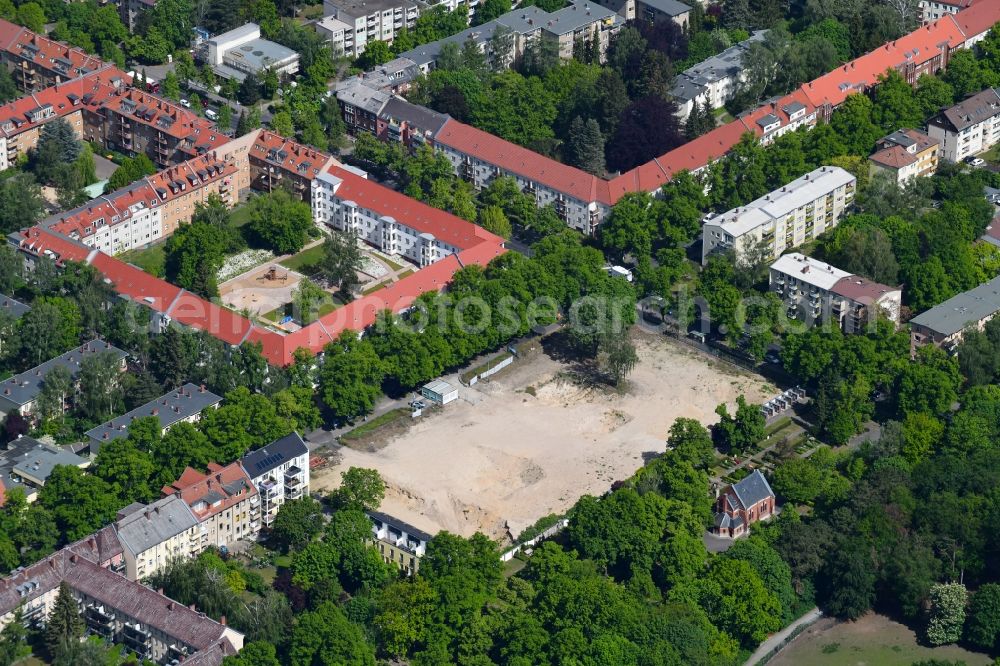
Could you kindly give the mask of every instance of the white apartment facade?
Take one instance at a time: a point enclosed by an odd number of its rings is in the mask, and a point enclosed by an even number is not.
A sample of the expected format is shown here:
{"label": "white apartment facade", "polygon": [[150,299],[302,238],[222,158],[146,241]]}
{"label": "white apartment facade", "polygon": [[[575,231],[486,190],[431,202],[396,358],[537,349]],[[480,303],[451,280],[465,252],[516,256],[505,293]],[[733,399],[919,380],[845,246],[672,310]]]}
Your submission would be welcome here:
{"label": "white apartment facade", "polygon": [[[327,172],[321,172],[312,182],[312,208],[314,222],[322,228],[329,227],[353,233],[357,238],[389,254],[403,256],[423,268],[461,250],[459,248],[436,237],[433,233],[412,227],[381,211],[374,209],[379,197],[386,194],[380,189],[368,198],[363,176],[341,172],[340,176]],[[411,199],[410,206],[417,206]]]}
{"label": "white apartment facade", "polygon": [[799,253],[790,253],[780,257],[771,264],[769,272],[770,290],[781,298],[785,305],[787,318],[813,325],[822,321],[835,321],[846,333],[861,332],[868,323],[878,317],[898,325],[901,306],[901,288],[879,284]]}
{"label": "white apartment facade", "polygon": [[711,254],[733,250],[738,261],[746,260],[749,254],[760,247],[766,260],[773,261],[785,251],[803,244],[836,226],[853,201],[856,187],[856,178],[844,169],[832,166],[823,166],[748,204],[708,219],[703,228],[703,242],[702,263],[706,263]]}
{"label": "white apartment facade", "polygon": [[299,499],[308,496],[310,481],[308,448],[298,433],[292,433],[244,456],[241,460],[240,464],[257,490],[260,501],[261,520],[263,527],[270,527],[282,505],[288,500]]}
{"label": "white apartment facade", "polygon": [[331,34],[331,40],[335,45],[336,34],[341,34],[342,53],[357,56],[363,54],[367,43],[373,41],[381,41],[391,44],[396,34],[404,28],[412,28],[420,12],[419,6],[414,2],[406,0],[324,0],[324,16],[338,20],[340,24],[328,22],[323,30]]}
{"label": "white apartment facade", "polygon": [[[919,0],[920,19],[923,24],[931,23],[945,16],[956,14],[972,5],[976,0]],[[990,0],[979,0],[984,2]]]}
{"label": "white apartment facade", "polygon": [[928,120],[928,136],[941,142],[941,158],[953,162],[958,162],[987,150],[1000,141],[1000,91],[990,88],[968,98]]}
{"label": "white apartment facade", "polygon": [[143,507],[135,507],[129,514],[124,509],[114,527],[123,548],[126,567],[126,576],[131,580],[141,581],[161,571],[175,560],[192,557],[204,550],[197,519],[188,506],[181,498],[171,495]]}

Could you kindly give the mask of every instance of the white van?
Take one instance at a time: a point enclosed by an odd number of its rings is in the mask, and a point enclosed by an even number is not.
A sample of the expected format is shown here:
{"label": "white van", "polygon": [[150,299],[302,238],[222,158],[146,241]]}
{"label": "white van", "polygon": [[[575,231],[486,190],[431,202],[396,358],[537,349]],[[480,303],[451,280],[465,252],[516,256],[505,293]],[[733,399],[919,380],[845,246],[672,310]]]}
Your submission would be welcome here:
{"label": "white van", "polygon": [[211,109],[205,109],[204,112],[205,117],[215,122],[218,118],[218,113]]}

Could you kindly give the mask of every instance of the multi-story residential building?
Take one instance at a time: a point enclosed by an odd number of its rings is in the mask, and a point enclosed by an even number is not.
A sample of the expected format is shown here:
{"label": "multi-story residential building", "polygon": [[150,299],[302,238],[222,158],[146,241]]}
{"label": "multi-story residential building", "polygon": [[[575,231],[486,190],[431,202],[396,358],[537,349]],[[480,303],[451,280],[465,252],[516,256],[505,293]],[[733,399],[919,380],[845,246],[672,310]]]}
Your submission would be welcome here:
{"label": "multi-story residential building", "polygon": [[[37,406],[36,402],[46,377],[56,367],[64,368],[75,383],[83,361],[90,357],[106,353],[113,355],[119,364],[121,371],[125,370],[125,352],[101,340],[95,339],[29,370],[4,380],[0,384],[0,411],[8,414],[15,412],[24,417],[30,417],[35,411]],[[73,400],[73,394],[65,396],[64,408]]]}
{"label": "multi-story residential building", "polygon": [[703,228],[702,263],[706,262],[713,253],[732,250],[739,262],[758,254],[760,259],[772,261],[785,251],[813,239],[835,226],[853,201],[856,183],[856,178],[844,169],[825,165],[748,204],[715,216],[706,221]]}
{"label": "multi-story residential building", "polygon": [[592,234],[603,217],[598,201],[603,197],[599,190],[604,186],[603,199],[607,199],[607,182],[583,171],[542,156],[468,125],[449,119],[435,137],[435,145],[449,160],[458,175],[469,181],[477,188],[485,187],[498,176],[510,176],[516,179],[523,191],[534,196],[539,207],[551,204],[568,225],[587,234]]}
{"label": "multi-story residential building", "polygon": [[420,558],[425,554],[427,543],[431,540],[432,535],[392,516],[376,511],[365,511],[372,523],[372,535],[374,546],[386,562],[393,564],[410,576],[418,572]]}
{"label": "multi-story residential building", "polygon": [[923,24],[931,23],[947,15],[954,15],[972,6],[977,0],[919,0],[920,19]]}
{"label": "multi-story residential building", "polygon": [[982,330],[985,326],[1000,310],[1000,276],[972,289],[961,293],[909,320],[912,348],[929,343],[952,351],[961,342],[965,333],[970,330]]}
{"label": "multi-story residential building", "polygon": [[185,559],[198,554],[205,548],[199,522],[186,502],[178,497],[171,495],[147,505],[137,504],[122,510],[113,526],[119,540],[123,547],[125,574],[130,580],[142,581],[167,567],[174,560]]}
{"label": "multi-story residential building", "polygon": [[177,495],[187,504],[198,521],[201,547],[227,547],[238,540],[255,538],[260,528],[260,502],[258,493],[251,483],[249,478],[237,461],[224,467],[214,463],[209,463],[207,474],[188,467],[178,480],[162,489],[164,496]]}
{"label": "multi-story residential building", "polygon": [[485,242],[497,242],[498,238],[476,225],[471,225],[448,213],[413,200],[399,193],[385,189],[371,182],[364,176],[344,168],[333,166],[313,180],[312,203],[314,221],[322,227],[326,226],[350,232],[360,239],[389,254],[402,256],[423,268],[452,255]]}
{"label": "multi-story residential building", "polygon": [[342,50],[344,54],[357,56],[363,53],[368,42],[379,41],[391,44],[396,34],[404,28],[412,28],[420,12],[420,5],[413,0],[324,0],[324,14],[340,21],[353,29],[353,39],[348,39],[349,32],[345,29]]}
{"label": "multi-story residential building", "polygon": [[941,158],[953,162],[957,162],[987,150],[1000,141],[1000,90],[990,88],[968,98],[928,120],[928,135],[941,143]]}
{"label": "multi-story residential building", "polygon": [[165,434],[172,427],[180,422],[194,423],[198,421],[204,411],[216,408],[223,401],[221,397],[207,390],[204,385],[200,387],[188,382],[181,387],[135,409],[90,430],[86,434],[89,440],[90,452],[96,455],[99,451],[101,445],[117,439],[128,437],[128,427],[136,418],[154,417],[159,421],[161,434]]}
{"label": "multi-story residential building", "polygon": [[251,186],[262,191],[269,192],[281,186],[288,188],[306,201],[310,198],[311,182],[333,161],[330,156],[315,149],[285,138],[267,130],[260,130],[255,136],[249,152],[250,178]]}
{"label": "multi-story residential building", "polygon": [[378,128],[382,133],[378,136],[385,141],[400,142],[412,148],[433,142],[433,138],[441,129],[448,120],[449,116],[435,112],[427,108],[410,103],[399,97],[393,96],[383,107],[378,116],[379,120]]}
{"label": "multi-story residential building", "polygon": [[932,176],[936,171],[939,159],[940,141],[914,129],[902,129],[885,137],[878,142],[876,152],[869,157],[871,175],[885,174],[899,185],[904,185],[915,178]]}
{"label": "multi-story residential building", "polygon": [[740,83],[747,79],[742,62],[745,53],[751,44],[763,41],[768,31],[761,30],[753,33],[751,37],[728,48],[722,52],[703,61],[678,74],[670,93],[678,105],[678,115],[682,120],[687,118],[696,103],[703,108],[707,105],[711,109],[720,108],[734,96]]}
{"label": "multi-story residential building", "polygon": [[400,57],[415,63],[420,71],[427,73],[434,68],[444,46],[450,43],[462,48],[468,43],[474,43],[483,51],[488,65],[495,71],[508,69],[521,59],[528,45],[536,40],[545,39],[554,43],[563,59],[571,59],[575,42],[585,40],[596,41],[602,62],[611,39],[625,22],[621,17],[605,7],[588,3],[578,2],[553,12],[547,12],[536,6],[525,6],[506,13],[497,18],[442,39],[422,45],[401,54]]}
{"label": "multi-story residential building", "polygon": [[213,123],[194,114],[185,108],[156,96],[131,88],[121,94],[113,96],[102,105],[104,116],[104,141],[107,146],[131,156],[144,152],[161,169],[209,152],[229,141],[228,137],[217,130]]}
{"label": "multi-story residential building", "polygon": [[338,83],[338,90],[341,85],[353,81],[357,81],[371,89],[395,95],[401,95],[411,90],[421,74],[421,70],[416,63],[404,57],[398,57],[367,72],[363,72]]}
{"label": "multi-story residential building", "polygon": [[347,128],[352,132],[365,131],[379,136],[382,127],[379,121],[379,114],[391,98],[391,94],[372,88],[358,79],[352,78],[338,84],[335,92],[344,117]]}
{"label": "multi-story residential building", "polygon": [[248,23],[205,41],[200,45],[197,52],[200,59],[208,63],[216,73],[224,78],[242,81],[249,74],[260,75],[267,69],[283,77],[290,77],[299,71],[299,54],[291,49],[261,37],[260,27],[254,23]]}
{"label": "multi-story residential building", "polygon": [[0,20],[0,60],[12,73],[15,82],[21,90],[30,93],[109,67],[108,64],[78,48],[61,43],[4,20]]}
{"label": "multi-story residential building", "polygon": [[673,0],[597,0],[601,5],[610,9],[626,20],[642,20],[650,22],[655,22],[663,20],[669,20],[686,29],[689,23],[691,7],[687,4]]}
{"label": "multi-story residential building", "polygon": [[310,480],[309,471],[309,450],[298,433],[293,433],[245,455],[240,463],[256,489],[260,498],[262,523],[264,527],[270,527],[283,503],[288,500],[299,499],[308,496]]}
{"label": "multi-story residential building", "polygon": [[818,120],[818,112],[801,91],[796,91],[781,98],[766,102],[755,110],[740,116],[748,130],[756,134],[761,144],[768,145],[784,134],[794,131],[802,127],[813,128]]}
{"label": "multi-story residential building", "polygon": [[66,584],[80,606],[88,633],[120,645],[141,659],[164,664],[175,664],[190,659],[193,664],[203,652],[211,658],[200,663],[219,666],[224,656],[235,654],[243,645],[243,634],[118,573],[115,561],[121,557],[120,548],[112,546],[113,538],[105,538],[103,531],[68,546],[33,565],[18,570],[0,582],[0,626],[7,626],[20,610],[25,625],[32,627],[43,626],[55,603],[61,583]]}
{"label": "multi-story residential building", "polygon": [[901,306],[901,288],[879,284],[799,253],[790,253],[780,257],[771,264],[769,275],[770,290],[781,298],[785,304],[787,317],[813,325],[824,321],[835,321],[846,333],[863,332],[868,323],[882,318],[898,325]]}

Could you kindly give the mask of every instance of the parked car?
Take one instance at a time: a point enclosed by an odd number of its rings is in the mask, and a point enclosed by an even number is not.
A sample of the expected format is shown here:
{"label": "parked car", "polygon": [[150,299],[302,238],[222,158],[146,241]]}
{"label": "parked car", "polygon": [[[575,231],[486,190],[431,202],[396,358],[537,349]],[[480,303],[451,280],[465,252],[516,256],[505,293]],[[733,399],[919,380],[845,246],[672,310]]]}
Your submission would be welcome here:
{"label": "parked car", "polygon": [[191,108],[191,104],[190,104],[189,100],[183,98],[179,100],[180,105],[184,106],[186,108]]}
{"label": "parked car", "polygon": [[218,120],[218,113],[210,108],[206,108],[204,112],[205,117],[213,121]]}

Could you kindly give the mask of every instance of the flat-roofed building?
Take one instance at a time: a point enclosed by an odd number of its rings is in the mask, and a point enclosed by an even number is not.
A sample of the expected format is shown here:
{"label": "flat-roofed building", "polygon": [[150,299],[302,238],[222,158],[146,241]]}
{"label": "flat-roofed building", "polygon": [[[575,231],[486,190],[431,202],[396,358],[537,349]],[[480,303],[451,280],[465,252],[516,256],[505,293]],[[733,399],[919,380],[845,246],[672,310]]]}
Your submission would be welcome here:
{"label": "flat-roofed building", "polygon": [[372,535],[375,547],[379,551],[385,562],[393,564],[410,575],[417,573],[420,559],[425,553],[427,544],[431,539],[432,535],[390,515],[377,511],[365,511],[372,523]]}
{"label": "flat-roofed building", "polygon": [[216,408],[223,398],[209,391],[205,387],[187,383],[181,387],[129,412],[92,429],[85,434],[89,440],[90,452],[95,455],[99,452],[101,445],[129,435],[128,427],[136,418],[155,417],[159,422],[162,435],[179,422],[193,423],[198,421],[205,410]]}
{"label": "flat-roofed building", "polygon": [[302,498],[308,496],[310,480],[308,448],[298,433],[292,433],[246,455],[239,462],[257,490],[260,502],[260,514],[264,527],[270,527],[281,506],[285,501]]}
{"label": "flat-roofed building", "polygon": [[173,561],[192,557],[204,550],[198,521],[188,505],[180,497],[168,496],[149,504],[130,507],[127,512],[120,512],[118,520],[114,524],[114,529],[124,549],[125,573],[130,580],[141,581],[164,569]]}
{"label": "flat-roofed building", "polygon": [[941,158],[953,162],[958,162],[987,150],[1000,141],[1000,89],[989,88],[968,98],[933,117],[928,122],[928,135],[941,143]]}
{"label": "flat-roofed building", "polygon": [[[55,367],[61,367],[67,370],[75,385],[81,365],[85,359],[105,353],[112,354],[121,370],[125,370],[125,352],[101,340],[93,340],[24,372],[4,380],[0,381],[0,412],[8,413],[15,412],[24,418],[32,415],[36,409],[36,401],[47,376]],[[67,395],[65,403],[72,402],[73,395]]]}
{"label": "flat-roofed building", "polygon": [[391,44],[398,33],[404,28],[412,28],[420,13],[420,4],[412,0],[324,0],[323,7],[324,14],[350,26],[353,31],[353,39],[347,40],[347,30],[344,31],[343,54],[356,57],[364,53],[367,43],[374,41],[381,41]]}
{"label": "flat-roofed building", "polygon": [[928,344],[932,344],[952,350],[961,342],[965,333],[970,330],[981,330],[1000,310],[1000,276],[972,289],[961,293],[921,313],[909,321],[912,347]]}
{"label": "flat-roofed building", "polygon": [[259,75],[267,69],[278,75],[287,77],[294,75],[299,70],[299,54],[291,49],[261,37],[260,27],[254,23],[248,23],[205,41],[199,47],[199,57],[203,59],[222,77],[241,81],[249,74]]}
{"label": "flat-roofed building", "polygon": [[38,491],[45,484],[55,465],[62,464],[86,468],[90,463],[89,459],[78,456],[68,447],[61,447],[41,442],[31,437],[22,436],[9,442],[0,451],[0,505],[5,503],[7,495],[14,490],[19,490],[29,503],[35,501]]}
{"label": "flat-roofed building", "polygon": [[783,252],[815,238],[824,232],[836,226],[853,201],[857,179],[844,169],[832,166],[823,166],[748,204],[708,219],[703,228],[702,263],[706,262],[713,253],[733,250],[738,261],[743,261],[751,254],[760,253],[762,259],[773,261]]}
{"label": "flat-roofed building", "polygon": [[940,141],[914,129],[902,129],[879,140],[876,152],[869,157],[870,169],[873,176],[881,173],[887,175],[899,185],[904,185],[915,178],[931,176],[936,172],[939,160]]}

